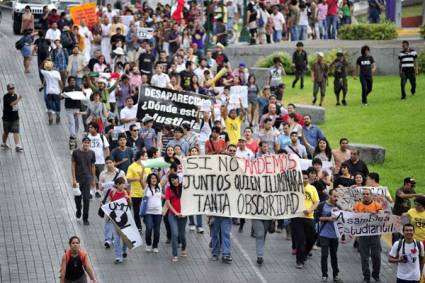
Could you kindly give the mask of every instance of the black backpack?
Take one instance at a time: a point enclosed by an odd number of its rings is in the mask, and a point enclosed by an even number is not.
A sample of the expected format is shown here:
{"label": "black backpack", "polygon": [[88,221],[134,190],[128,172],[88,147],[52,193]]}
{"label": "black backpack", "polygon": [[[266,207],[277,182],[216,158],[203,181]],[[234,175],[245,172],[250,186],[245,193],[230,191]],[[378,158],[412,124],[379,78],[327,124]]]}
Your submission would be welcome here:
{"label": "black backpack", "polygon": [[[404,256],[405,252],[405,241],[404,239],[400,239],[398,242],[397,253],[397,258],[400,257],[400,253],[401,249],[403,249],[402,253]],[[419,259],[421,257],[422,249],[421,242],[417,240],[414,240],[414,244],[418,249],[418,255]]]}
{"label": "black backpack", "polygon": [[73,36],[70,32],[63,32],[61,35],[61,42],[63,47],[66,48],[70,48],[74,46],[76,42]]}
{"label": "black backpack", "polygon": [[16,40],[15,47],[17,50],[21,50],[25,45],[25,37],[27,36],[25,36],[21,37],[17,42]]}

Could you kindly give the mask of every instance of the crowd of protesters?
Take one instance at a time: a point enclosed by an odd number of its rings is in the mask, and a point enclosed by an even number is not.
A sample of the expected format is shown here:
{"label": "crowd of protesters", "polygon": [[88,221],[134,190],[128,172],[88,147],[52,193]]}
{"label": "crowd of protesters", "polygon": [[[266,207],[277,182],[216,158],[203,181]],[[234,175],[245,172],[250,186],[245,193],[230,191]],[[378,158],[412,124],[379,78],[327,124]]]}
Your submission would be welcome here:
{"label": "crowd of protesters", "polygon": [[[84,21],[75,26],[68,15],[46,10],[42,20],[43,27],[36,35],[31,28],[24,29],[23,52],[25,72],[30,72],[31,45],[37,55],[41,84],[40,91],[44,93],[49,124],[61,123],[61,103],[63,99],[72,155],[72,185],[81,192],[75,196],[76,218],[89,226],[89,206],[97,198],[106,203],[125,198],[132,208],[136,225],[140,232],[144,231],[147,253],[159,253],[159,242],[162,236],[171,245],[173,262],[189,255],[186,238],[186,225],[189,220],[189,230],[202,234],[208,225],[211,236],[211,259],[229,263],[233,261],[230,234],[234,224],[242,234],[246,220],[221,217],[182,217],[180,198],[182,194],[182,158],[195,155],[226,154],[237,158],[254,159],[263,155],[287,153],[311,160],[312,166],[303,172],[305,201],[304,216],[287,221],[253,220],[251,232],[256,242],[257,264],[263,264],[266,233],[285,232],[287,239],[291,239],[296,268],[302,269],[318,239],[321,247],[322,282],[328,281],[327,259],[330,254],[334,282],[341,282],[337,259],[338,239],[334,225],[325,225],[336,220],[330,213],[337,207],[335,187],[379,187],[379,174],[369,171],[358,150],[350,150],[348,138],[342,138],[337,148],[332,150],[324,132],[313,121],[311,115],[299,115],[294,104],[284,101],[284,85],[281,81],[286,72],[279,60],[275,60],[266,86],[262,89],[257,86],[255,77],[243,62],[232,67],[224,50],[228,40],[226,31],[236,20],[242,8],[229,0],[225,7],[214,0],[205,13],[195,1],[179,17],[175,17],[170,6],[158,4],[155,10],[144,4],[98,7],[98,22],[89,28]],[[252,43],[277,42],[285,38],[298,41],[310,38],[334,39],[339,27],[352,21],[352,4],[345,0],[338,4],[336,0],[301,2],[294,0],[271,8],[254,0],[249,2],[247,17]],[[423,244],[414,240],[425,241],[425,197],[415,192],[415,179],[408,177],[396,194],[393,213],[407,218],[413,224],[404,226],[404,240],[395,234],[389,261],[399,264],[397,276],[400,282],[418,282],[422,270]],[[206,95],[214,99],[220,110],[217,117],[213,108],[199,114],[199,129],[194,129],[187,123],[175,127],[168,125],[158,130],[153,117],[145,115],[139,120],[137,114],[140,86],[151,86]],[[364,282],[380,281],[381,236],[361,236],[357,241],[361,258]],[[70,238],[71,249],[62,259],[62,279],[77,280],[83,267],[94,281],[92,267],[79,250],[79,238]],[[106,219],[104,225],[104,245],[106,249],[114,248],[114,263],[119,264],[127,257],[126,247],[110,220]],[[372,86],[373,60],[366,45],[357,61],[365,105]],[[21,100],[14,92],[14,85],[9,84],[7,115],[16,119],[7,122],[2,147],[6,148],[7,133],[19,133],[14,107]],[[320,88],[321,94],[319,105],[323,104],[326,71],[320,60],[324,54],[318,54],[318,62],[313,66],[314,94],[313,105]],[[229,88],[241,85],[248,86],[248,107],[229,108]],[[379,213],[383,208],[371,198],[371,191],[366,189],[361,200],[352,207],[355,212]],[[307,57],[300,43],[293,57],[297,76],[291,87],[299,81],[302,89]],[[414,67],[409,64],[416,56],[407,46],[400,56],[400,70],[410,68],[404,82],[414,76]],[[207,31],[204,22],[213,19],[213,31],[217,43],[212,51],[203,44]],[[170,164],[169,169],[144,168],[143,161],[160,157]],[[339,92],[343,92],[342,104],[346,106],[346,77],[336,77],[337,105],[340,101]],[[90,99],[86,102],[63,96],[63,92],[82,92]],[[148,209],[142,220],[138,213],[144,196],[148,197]],[[151,36],[140,38],[140,31],[153,28]],[[124,24],[121,16],[133,16],[133,20]],[[218,85],[224,88],[222,95],[213,91]],[[339,53],[338,68],[343,68],[344,64]],[[17,151],[23,151],[16,135]],[[162,222],[167,235],[160,235]],[[372,257],[372,273],[369,268],[369,257]],[[415,207],[411,208],[411,199],[415,199]],[[409,252],[416,247],[419,252]],[[67,277],[68,272],[78,272]]]}

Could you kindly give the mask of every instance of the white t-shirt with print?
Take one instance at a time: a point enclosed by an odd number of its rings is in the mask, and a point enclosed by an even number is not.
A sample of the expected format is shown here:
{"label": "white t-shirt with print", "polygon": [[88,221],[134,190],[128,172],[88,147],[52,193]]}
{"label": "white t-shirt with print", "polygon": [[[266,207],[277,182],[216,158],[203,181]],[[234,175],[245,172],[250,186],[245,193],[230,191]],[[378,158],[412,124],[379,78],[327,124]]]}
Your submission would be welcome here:
{"label": "white t-shirt with print", "polygon": [[155,189],[152,189],[148,187],[146,187],[144,192],[144,196],[148,198],[148,202],[147,206],[148,206],[146,213],[146,214],[161,215],[162,213],[162,191],[160,185]]}
{"label": "white t-shirt with print", "polygon": [[[417,245],[415,241],[411,243],[404,243],[404,253],[407,257],[408,261],[407,263],[403,263],[399,262],[397,268],[397,278],[400,279],[410,281],[420,281],[420,270],[419,250],[421,251],[420,256],[423,257],[424,255],[424,248],[421,242],[418,243],[421,245],[420,249]],[[399,240],[393,244],[393,245],[389,254],[391,256],[397,258],[401,255],[403,255],[403,241],[400,248],[399,252],[397,252],[399,244]]]}
{"label": "white t-shirt with print", "polygon": [[94,150],[96,160],[95,164],[100,165],[105,163],[104,149],[108,148],[109,144],[107,138],[98,133],[96,136],[89,134],[88,137],[89,138],[91,142],[90,148],[93,152]]}

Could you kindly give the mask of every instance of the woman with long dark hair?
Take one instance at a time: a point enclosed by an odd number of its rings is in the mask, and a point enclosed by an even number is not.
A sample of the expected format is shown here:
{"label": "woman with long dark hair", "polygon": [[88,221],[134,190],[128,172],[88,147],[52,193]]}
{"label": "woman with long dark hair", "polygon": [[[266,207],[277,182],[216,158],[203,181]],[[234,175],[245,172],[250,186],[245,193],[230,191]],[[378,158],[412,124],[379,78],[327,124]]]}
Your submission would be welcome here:
{"label": "woman with long dark hair", "polygon": [[172,259],[173,263],[178,261],[178,243],[180,239],[181,245],[181,257],[187,257],[186,243],[185,226],[186,228],[187,217],[183,217],[181,213],[181,205],[180,200],[182,193],[182,185],[177,174],[171,173],[173,174],[169,174],[169,185],[166,189],[165,193],[165,197],[168,208],[168,218],[171,230],[172,242],[172,253],[173,257]]}
{"label": "woman with long dark hair", "polygon": [[318,158],[323,161],[328,161],[333,163],[333,158],[332,151],[326,138],[320,138],[315,148],[313,155],[313,159]]}
{"label": "woman with long dark hair", "polygon": [[[158,246],[160,235],[160,228],[162,216],[162,198],[164,197],[162,193],[161,187],[159,183],[159,177],[154,173],[152,173],[147,176],[146,185],[144,193],[144,197],[148,198],[146,215],[142,218],[146,226],[146,232],[145,236],[146,246],[146,251],[149,252],[159,253]],[[152,230],[153,232],[153,242],[152,239]]]}
{"label": "woman with long dark hair", "polygon": [[60,283],[76,282],[80,282],[82,283],[87,282],[86,273],[88,274],[92,282],[96,282],[94,271],[88,257],[87,252],[80,248],[80,244],[81,242],[79,236],[72,236],[69,241],[70,248],[66,250],[61,262],[60,279]]}

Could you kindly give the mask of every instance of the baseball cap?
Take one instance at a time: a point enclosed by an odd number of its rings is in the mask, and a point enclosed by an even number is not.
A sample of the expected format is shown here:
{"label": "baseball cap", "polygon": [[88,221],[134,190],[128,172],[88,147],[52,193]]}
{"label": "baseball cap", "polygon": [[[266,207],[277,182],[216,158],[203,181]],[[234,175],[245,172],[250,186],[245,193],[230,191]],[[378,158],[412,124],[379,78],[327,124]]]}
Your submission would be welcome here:
{"label": "baseball cap", "polygon": [[85,135],[82,139],[82,142],[89,141],[91,141],[90,138],[89,138],[86,136]]}
{"label": "baseball cap", "polygon": [[404,180],[404,184],[410,183],[411,184],[416,184],[416,180],[414,178],[410,177],[406,177]]}
{"label": "baseball cap", "polygon": [[239,141],[245,141],[246,142],[247,141],[245,137],[241,136],[238,140]]}

